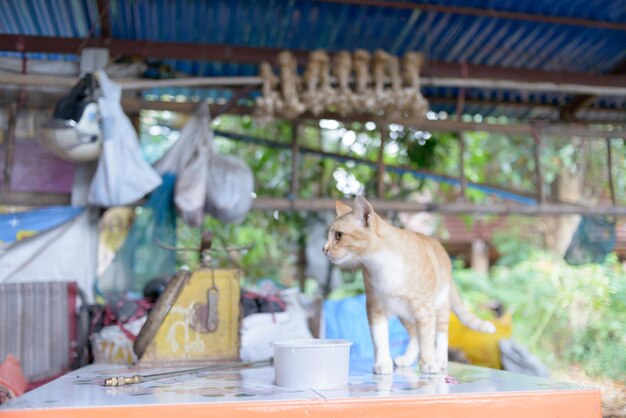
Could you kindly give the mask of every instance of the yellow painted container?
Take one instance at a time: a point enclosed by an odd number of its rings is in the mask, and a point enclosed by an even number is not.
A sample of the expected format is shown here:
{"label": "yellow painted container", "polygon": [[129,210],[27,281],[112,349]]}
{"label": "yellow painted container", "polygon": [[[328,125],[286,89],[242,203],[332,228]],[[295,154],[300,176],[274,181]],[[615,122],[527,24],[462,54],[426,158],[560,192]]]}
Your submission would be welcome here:
{"label": "yellow painted container", "polygon": [[240,313],[240,283],[238,270],[230,269],[215,269],[215,284],[219,292],[217,304],[218,319],[217,328],[211,332],[202,332],[192,326],[193,318],[199,305],[207,304],[208,293],[212,285],[211,269],[200,269],[195,271],[184,286],[140,360],[141,363],[204,363],[212,361],[238,360],[240,341],[239,333]]}
{"label": "yellow painted container", "polygon": [[512,318],[508,313],[499,318],[489,319],[496,327],[496,332],[493,334],[488,334],[475,331],[462,324],[453,313],[450,317],[449,336],[449,347],[463,351],[472,365],[473,364],[492,368],[501,369],[501,359],[498,344],[498,340],[510,338],[512,333]]}

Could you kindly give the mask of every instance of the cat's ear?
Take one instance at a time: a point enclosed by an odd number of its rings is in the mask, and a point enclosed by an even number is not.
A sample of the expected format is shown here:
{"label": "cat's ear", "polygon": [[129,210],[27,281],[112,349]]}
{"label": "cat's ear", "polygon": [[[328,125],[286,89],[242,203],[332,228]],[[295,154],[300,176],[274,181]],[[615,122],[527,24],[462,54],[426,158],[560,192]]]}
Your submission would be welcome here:
{"label": "cat's ear", "polygon": [[342,216],[352,211],[352,208],[346,204],[339,200],[336,200],[335,204],[336,212],[338,217]]}
{"label": "cat's ear", "polygon": [[360,218],[363,220],[365,226],[367,227],[371,226],[374,216],[374,210],[372,206],[363,196],[360,195],[355,198],[355,210]]}

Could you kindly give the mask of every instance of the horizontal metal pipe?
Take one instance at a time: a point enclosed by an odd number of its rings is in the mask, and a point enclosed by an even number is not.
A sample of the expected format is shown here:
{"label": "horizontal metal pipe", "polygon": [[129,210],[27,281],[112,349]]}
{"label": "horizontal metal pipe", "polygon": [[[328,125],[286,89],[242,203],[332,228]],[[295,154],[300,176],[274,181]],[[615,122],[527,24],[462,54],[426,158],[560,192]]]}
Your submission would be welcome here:
{"label": "horizontal metal pipe", "polygon": [[[138,90],[154,88],[173,87],[220,87],[261,85],[262,81],[260,77],[254,76],[237,76],[235,77],[193,77],[174,79],[153,80],[145,79],[122,79],[113,81],[120,83],[124,90]],[[0,73],[0,84],[10,84],[28,86],[40,86],[49,87],[53,86],[64,87],[71,87],[78,82],[78,77],[63,77],[47,75],[19,74],[12,74]]]}
{"label": "horizontal metal pipe", "polygon": [[427,77],[422,79],[422,85],[440,86],[465,87],[527,91],[543,91],[582,94],[601,96],[622,96],[626,95],[626,87],[606,86],[599,86],[579,84],[548,82],[544,82],[518,81],[502,79],[496,80],[464,78],[440,77]]}
{"label": "horizontal metal pipe", "polygon": [[[547,82],[518,81],[505,79],[493,80],[473,78],[439,77],[425,77],[421,79],[423,85],[460,87],[467,87],[529,91],[547,91],[604,96],[626,96],[626,87],[611,85],[602,86],[579,84]],[[262,79],[256,76],[236,76],[234,77],[193,77],[173,79],[153,80],[138,79],[134,80],[123,79],[115,81],[121,84],[124,90],[138,90],[154,88],[175,87],[224,87],[261,85]],[[53,86],[66,87],[71,87],[79,80],[75,77],[61,77],[48,75],[16,74],[0,74],[0,84],[9,84],[27,86],[36,86],[49,87]]]}
{"label": "horizontal metal pipe", "polygon": [[[464,203],[427,204],[414,202],[384,201],[371,200],[373,207],[379,212],[391,211],[400,212],[431,212],[451,214],[477,214],[526,215],[572,215],[576,214],[618,216],[626,216],[626,207],[600,206],[590,207],[565,204],[551,204],[547,203],[535,205],[507,205],[503,204],[483,205]],[[260,197],[254,200],[253,208],[257,210],[291,210],[312,212],[335,211],[335,199],[294,200],[277,198],[264,198]]]}
{"label": "horizontal metal pipe", "polygon": [[[597,206],[593,207],[546,203],[541,205],[506,205],[502,204],[490,205],[477,205],[466,203],[427,204],[412,202],[386,201],[372,200],[373,207],[380,212],[390,211],[411,212],[428,212],[452,214],[489,214],[537,216],[542,215],[572,215],[576,214],[589,215],[626,216],[626,207],[616,206]],[[253,210],[279,210],[283,211],[292,210],[311,212],[335,211],[335,199],[292,200],[284,198],[270,198],[258,197],[253,201]],[[0,192],[0,204],[27,206],[66,205],[70,203],[70,198],[69,194],[11,192]]]}

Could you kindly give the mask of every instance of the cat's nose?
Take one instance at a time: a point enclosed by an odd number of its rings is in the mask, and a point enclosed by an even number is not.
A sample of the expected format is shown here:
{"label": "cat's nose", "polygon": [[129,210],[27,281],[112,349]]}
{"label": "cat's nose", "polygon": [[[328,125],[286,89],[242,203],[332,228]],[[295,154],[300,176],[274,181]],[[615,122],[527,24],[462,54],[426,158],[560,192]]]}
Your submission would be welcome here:
{"label": "cat's nose", "polygon": [[323,253],[326,254],[328,253],[329,249],[329,245],[327,244],[326,243],[323,247]]}

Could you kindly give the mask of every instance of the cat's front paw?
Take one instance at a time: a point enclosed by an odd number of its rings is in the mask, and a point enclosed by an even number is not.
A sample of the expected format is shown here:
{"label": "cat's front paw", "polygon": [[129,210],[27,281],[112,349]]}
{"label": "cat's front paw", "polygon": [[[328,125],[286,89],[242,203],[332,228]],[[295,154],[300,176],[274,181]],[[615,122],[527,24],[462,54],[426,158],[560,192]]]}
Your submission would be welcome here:
{"label": "cat's front paw", "polygon": [[413,356],[401,355],[394,359],[394,364],[398,367],[406,367],[411,366],[415,361],[417,356]]}
{"label": "cat's front paw", "polygon": [[389,360],[382,361],[376,362],[373,368],[373,372],[376,374],[392,374],[393,372],[393,363],[390,358]]}
{"label": "cat's front paw", "polygon": [[420,372],[423,374],[438,374],[441,369],[440,365],[436,364],[438,363],[432,362],[434,363],[421,363],[420,366]]}

